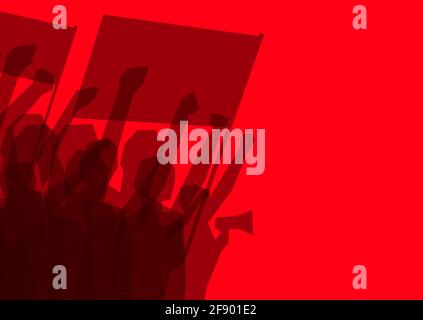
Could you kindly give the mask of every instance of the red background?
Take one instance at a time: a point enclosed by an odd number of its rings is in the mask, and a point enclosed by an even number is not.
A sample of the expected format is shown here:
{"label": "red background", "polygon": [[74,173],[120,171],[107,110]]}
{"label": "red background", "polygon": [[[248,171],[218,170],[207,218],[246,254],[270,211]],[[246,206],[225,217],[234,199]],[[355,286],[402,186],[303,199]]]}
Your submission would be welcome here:
{"label": "red background", "polygon": [[[82,81],[102,16],[106,14],[251,34],[264,33],[264,38],[235,122],[235,128],[266,128],[266,170],[264,175],[255,177],[242,175],[233,192],[220,211],[221,215],[239,213],[253,208],[255,218],[255,234],[251,236],[240,232],[232,232],[229,246],[222,253],[209,287],[207,299],[356,298],[423,298],[423,261],[421,257],[423,200],[422,105],[421,77],[423,73],[421,37],[423,29],[421,14],[423,7],[420,1],[356,1],[346,0],[302,1],[208,1],[71,0],[57,1],[1,0],[0,10],[47,21],[52,19],[51,11],[54,5],[63,4],[68,8],[68,24],[78,28],[49,121],[54,121]],[[368,272],[368,291],[355,291],[352,287],[352,267],[358,264],[366,265]],[[368,31],[352,30],[352,7],[363,3],[368,9]]]}

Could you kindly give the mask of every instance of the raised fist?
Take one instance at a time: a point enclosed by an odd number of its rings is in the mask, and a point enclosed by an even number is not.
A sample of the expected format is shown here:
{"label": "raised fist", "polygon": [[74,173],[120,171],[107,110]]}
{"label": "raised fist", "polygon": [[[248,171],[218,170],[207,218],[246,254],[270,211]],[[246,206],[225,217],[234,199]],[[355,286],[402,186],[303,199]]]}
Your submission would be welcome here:
{"label": "raised fist", "polygon": [[176,123],[179,123],[179,121],[184,120],[188,120],[188,116],[198,111],[199,107],[199,105],[196,97],[195,94],[189,94],[181,99],[178,109]]}
{"label": "raised fist", "polygon": [[39,69],[35,72],[34,79],[34,86],[38,86],[36,87],[43,89],[41,90],[47,92],[51,90],[52,90],[54,84],[55,78],[54,74],[51,73],[45,69]]}
{"label": "raised fist", "polygon": [[84,88],[79,90],[75,93],[76,101],[74,111],[75,114],[77,112],[91,103],[96,97],[98,93],[98,88],[94,87],[90,87],[88,88]]}
{"label": "raised fist", "polygon": [[18,46],[13,48],[7,55],[5,63],[3,69],[3,73],[15,76],[20,76],[25,70],[32,62],[36,51],[36,45],[24,45]]}
{"label": "raised fist", "polygon": [[147,73],[148,68],[144,67],[136,67],[134,68],[130,68],[125,71],[122,75],[120,79],[120,90],[124,90],[125,93],[134,94],[140,87],[143,83]]}

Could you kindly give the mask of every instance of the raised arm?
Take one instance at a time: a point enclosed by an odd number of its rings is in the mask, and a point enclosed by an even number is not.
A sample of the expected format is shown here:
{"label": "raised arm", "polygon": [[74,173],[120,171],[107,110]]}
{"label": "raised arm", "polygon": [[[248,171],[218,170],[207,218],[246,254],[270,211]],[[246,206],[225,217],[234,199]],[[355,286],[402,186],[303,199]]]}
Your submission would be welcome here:
{"label": "raised arm", "polygon": [[28,67],[32,63],[34,55],[36,51],[36,45],[25,45],[21,46],[18,46],[12,49],[8,54],[0,78],[0,114],[8,107],[12,97],[13,91],[16,85],[18,78]]}
{"label": "raised arm", "polygon": [[117,146],[119,145],[129,111],[132,100],[134,95],[143,84],[147,73],[147,67],[128,68],[121,76],[118,91],[115,99],[103,137],[104,138],[108,139]]}

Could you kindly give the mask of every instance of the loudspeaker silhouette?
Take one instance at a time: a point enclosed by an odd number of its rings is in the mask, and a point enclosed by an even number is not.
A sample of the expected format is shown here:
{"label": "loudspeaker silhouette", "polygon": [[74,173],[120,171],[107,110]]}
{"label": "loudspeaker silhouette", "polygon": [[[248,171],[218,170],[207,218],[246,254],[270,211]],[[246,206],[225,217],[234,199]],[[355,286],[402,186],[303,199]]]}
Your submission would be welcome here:
{"label": "loudspeaker silhouette", "polygon": [[222,217],[216,218],[215,225],[216,228],[221,231],[225,231],[227,230],[234,229],[241,230],[250,234],[253,234],[253,218],[252,211],[249,211],[242,214],[235,216],[226,217]]}

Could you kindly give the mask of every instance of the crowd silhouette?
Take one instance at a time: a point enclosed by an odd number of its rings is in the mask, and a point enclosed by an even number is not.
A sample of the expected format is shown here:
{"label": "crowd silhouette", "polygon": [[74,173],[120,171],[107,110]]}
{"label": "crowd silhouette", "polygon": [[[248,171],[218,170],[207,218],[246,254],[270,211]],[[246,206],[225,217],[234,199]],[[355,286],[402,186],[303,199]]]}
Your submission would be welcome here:
{"label": "crowd silhouette", "polygon": [[[94,126],[71,124],[76,113],[90,104],[96,98],[99,88],[83,88],[76,92],[53,127],[49,127],[43,117],[26,113],[40,98],[54,89],[55,75],[44,69],[37,70],[30,86],[12,102],[13,93],[19,77],[30,64],[37,49],[36,45],[23,45],[12,49],[8,54],[0,78],[0,191],[2,200],[0,210],[0,299],[202,299],[221,252],[229,242],[229,230],[237,228],[252,233],[252,212],[241,213],[237,216],[219,218],[216,224],[219,234],[215,237],[209,225],[224,201],[230,194],[240,173],[241,165],[232,163],[211,193],[211,187],[218,166],[202,164],[191,166],[182,186],[178,188],[176,201],[170,208],[162,204],[170,198],[175,186],[175,168],[171,165],[162,165],[157,162],[156,153],[158,146],[155,130],[139,130],[125,143],[120,163],[118,163],[118,151],[125,125],[124,121],[108,120],[103,135],[97,140]],[[128,68],[121,76],[109,119],[126,119],[134,96],[148,79],[148,66]],[[182,120],[186,120],[200,108],[194,93],[182,98],[170,126],[176,129]],[[57,290],[52,287],[52,270],[55,265],[64,265],[67,270],[67,290]],[[117,191],[109,187],[110,179],[120,165],[123,172],[122,188]],[[228,125],[229,120],[217,114],[210,116],[210,127],[222,128]],[[107,193],[112,201],[106,201]]]}

